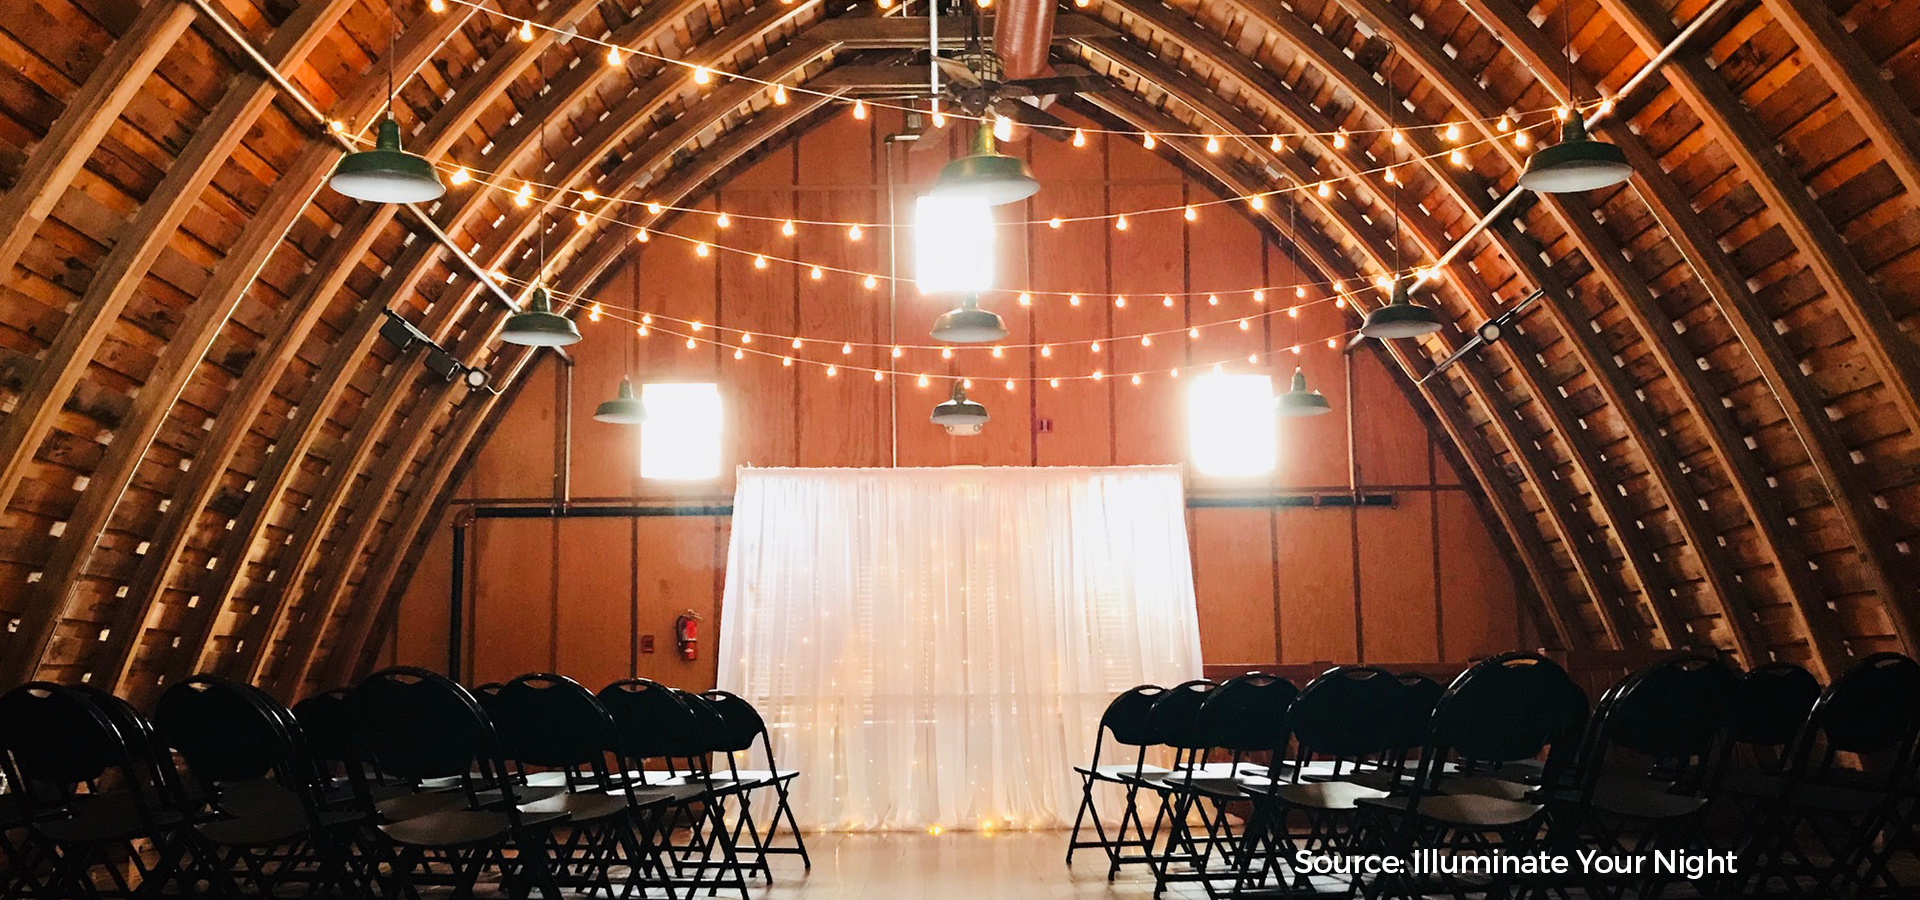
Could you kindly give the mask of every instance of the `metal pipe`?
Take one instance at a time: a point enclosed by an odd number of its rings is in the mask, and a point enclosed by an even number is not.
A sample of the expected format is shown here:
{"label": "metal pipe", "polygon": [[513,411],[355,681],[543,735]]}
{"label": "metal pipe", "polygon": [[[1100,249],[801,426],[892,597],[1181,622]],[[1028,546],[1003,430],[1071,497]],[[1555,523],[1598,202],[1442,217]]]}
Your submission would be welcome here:
{"label": "metal pipe", "polygon": [[[247,36],[206,0],[187,0],[235,44],[242,53],[284,94],[311,116],[322,132],[348,152],[358,149],[351,139],[332,130],[329,119],[309,97],[278,70],[250,40]],[[487,291],[513,312],[522,311],[519,303],[494,282],[489,273],[456,244],[432,219],[428,213],[416,204],[401,204],[417,221],[429,233],[483,285]],[[572,363],[565,351],[556,348],[555,353]]]}
{"label": "metal pipe", "polygon": [[1010,79],[1022,79],[1038,77],[1049,71],[1048,56],[1054,28],[1057,4],[1052,0],[1006,0],[994,18],[993,47],[1003,62],[1005,76]]}
{"label": "metal pipe", "polygon": [[[899,230],[897,226],[896,181],[894,156],[898,135],[889,134],[883,141],[884,171],[888,229],[888,339],[890,344],[897,342],[898,267],[897,263]],[[888,381],[890,417],[889,433],[891,438],[890,465],[896,467],[899,463],[899,380],[897,376]]]}
{"label": "metal pipe", "polygon": [[447,677],[457,681],[462,681],[461,665],[462,659],[466,555],[466,524],[457,521],[452,528],[452,543],[447,652]]}
{"label": "metal pipe", "polygon": [[[1611,117],[1612,110],[1619,107],[1620,101],[1635,91],[1677,54],[1680,48],[1736,0],[1715,0],[1712,4],[1692,19],[1676,36],[1633,75],[1614,96],[1615,103],[1610,107],[1603,108],[1588,120],[1589,126],[1598,124]],[[1516,186],[1503,197],[1443,253],[1436,260],[1433,266],[1425,271],[1437,274],[1437,270],[1451,263],[1477,237],[1485,232],[1512,207],[1526,191]],[[1417,275],[1410,287],[1417,287],[1433,275]],[[1558,95],[1551,82],[1541,77],[1541,82],[1552,92]]]}

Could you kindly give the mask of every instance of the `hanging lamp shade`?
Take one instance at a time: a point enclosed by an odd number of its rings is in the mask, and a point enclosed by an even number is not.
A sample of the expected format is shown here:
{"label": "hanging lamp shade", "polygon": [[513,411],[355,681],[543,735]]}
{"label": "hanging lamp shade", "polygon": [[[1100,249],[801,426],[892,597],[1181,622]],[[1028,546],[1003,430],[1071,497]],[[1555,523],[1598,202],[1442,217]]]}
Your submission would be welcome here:
{"label": "hanging lamp shade", "polygon": [[1025,199],[1038,191],[1040,186],[1024,160],[996,152],[991,126],[983,122],[976,131],[974,153],[954,160],[943,167],[930,194],[937,197],[976,200],[991,205],[1001,205]]}
{"label": "hanging lamp shade", "polygon": [[979,343],[995,341],[1005,337],[1009,332],[1001,315],[977,307],[977,295],[969,294],[963,300],[961,306],[941,315],[936,321],[931,332],[932,337],[941,341],[953,343]]}
{"label": "hanging lamp shade", "polygon": [[1570,193],[1599,189],[1622,183],[1630,177],[1633,171],[1621,147],[1589,137],[1583,117],[1575,112],[1564,121],[1560,142],[1533,153],[1518,180],[1521,186],[1541,193]]}
{"label": "hanging lamp shade", "polygon": [[525,307],[508,318],[501,332],[501,339],[509,343],[530,346],[565,346],[581,341],[581,334],[571,320],[552,311],[549,293],[544,286],[535,286]]}
{"label": "hanging lamp shade", "polygon": [[1331,412],[1331,404],[1320,391],[1308,390],[1305,376],[1301,368],[1297,367],[1292,377],[1290,390],[1276,398],[1275,412],[1279,415],[1289,417],[1305,417],[1321,415]]}
{"label": "hanging lamp shade", "polygon": [[599,404],[593,416],[596,421],[619,425],[640,425],[646,420],[645,406],[636,395],[630,378],[623,377],[615,397]]}
{"label": "hanging lamp shade", "polygon": [[361,201],[384,203],[417,203],[437,199],[445,193],[445,187],[431,164],[423,157],[402,151],[398,123],[389,116],[379,124],[375,148],[349,154],[339,160],[328,183],[338,193]]}
{"label": "hanging lamp shade", "polygon": [[1440,329],[1439,317],[1429,308],[1412,302],[1405,280],[1395,281],[1391,302],[1367,313],[1359,332],[1362,336],[1380,339],[1414,338],[1432,334]]}
{"label": "hanging lamp shade", "polygon": [[935,407],[930,418],[932,423],[943,426],[951,434],[969,435],[978,434],[990,418],[984,406],[968,399],[961,382],[955,381],[950,398]]}

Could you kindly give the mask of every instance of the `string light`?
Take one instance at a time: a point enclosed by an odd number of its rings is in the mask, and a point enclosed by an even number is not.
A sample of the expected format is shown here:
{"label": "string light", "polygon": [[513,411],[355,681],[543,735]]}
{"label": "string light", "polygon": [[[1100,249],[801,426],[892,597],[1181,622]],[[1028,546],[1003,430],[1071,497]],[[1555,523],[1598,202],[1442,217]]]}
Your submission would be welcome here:
{"label": "string light", "polygon": [[1219,299],[1217,295],[1209,294],[1206,298],[1206,302],[1211,306],[1215,306],[1219,305]]}
{"label": "string light", "polygon": [[1096,340],[1096,341],[1091,342],[1090,346],[1091,352],[1098,354],[1101,350],[1102,346],[1101,342]]}
{"label": "string light", "polygon": [[789,356],[782,357],[783,366],[787,367],[791,367],[794,363],[793,357]]}
{"label": "string light", "polygon": [[793,220],[786,220],[781,227],[781,232],[784,237],[793,237],[796,233],[797,229]]}
{"label": "string light", "polygon": [[1332,138],[1332,145],[1334,149],[1344,149],[1347,143],[1347,135],[1344,129],[1335,133]]}
{"label": "string light", "polygon": [[1151,335],[1142,335],[1140,339],[1141,345],[1144,347],[1148,347],[1152,346]]}
{"label": "string light", "polygon": [[1396,129],[1390,133],[1390,143],[1394,146],[1401,146],[1405,141],[1405,137],[1402,131]]}
{"label": "string light", "polygon": [[1284,145],[1280,136],[1276,134],[1270,137],[1268,147],[1271,152],[1278,153],[1283,151]]}
{"label": "string light", "polygon": [[459,167],[452,175],[449,180],[451,184],[458,185],[466,184],[471,178],[469,171],[464,167]]}
{"label": "string light", "polygon": [[842,344],[841,353],[844,355],[849,355],[853,352],[853,348],[850,342],[846,342]]}
{"label": "string light", "polygon": [[1503,114],[1498,120],[1496,124],[1497,131],[1506,132],[1512,128],[1509,116]]}
{"label": "string light", "polygon": [[818,265],[814,265],[811,269],[809,274],[811,279],[816,281],[821,280],[824,276],[824,270]]}
{"label": "string light", "polygon": [[931,115],[931,121],[935,128],[940,129],[944,129],[947,123],[947,118],[945,114],[937,111]]}
{"label": "string light", "polygon": [[1049,379],[1049,386],[1056,389],[1060,387],[1060,379],[1057,377],[1053,377]]}
{"label": "string light", "polygon": [[1255,210],[1262,210],[1266,204],[1263,196],[1257,194],[1249,197],[1248,202],[1251,208]]}
{"label": "string light", "polygon": [[730,227],[732,221],[730,216],[726,212],[722,212],[715,218],[715,223],[717,227],[722,229]]}
{"label": "string light", "polygon": [[789,102],[787,90],[784,85],[776,85],[773,92],[773,102],[777,105],[785,105]]}
{"label": "string light", "polygon": [[598,303],[593,303],[589,310],[589,320],[596,323],[602,320],[603,313],[602,306]]}
{"label": "string light", "polygon": [[1157,143],[1152,133],[1145,133],[1142,137],[1142,142],[1144,149],[1149,150],[1156,149]]}
{"label": "string light", "polygon": [[648,230],[644,228],[641,228],[636,231],[635,240],[640,243],[647,243],[650,239]]}
{"label": "string light", "polygon": [[696,243],[695,254],[701,258],[705,258],[709,256],[711,251],[708,244],[704,242]]}
{"label": "string light", "polygon": [[994,346],[991,350],[991,356],[996,359],[1004,358],[1004,348],[1000,346]]}
{"label": "string light", "polygon": [[1513,140],[1516,147],[1523,148],[1527,147],[1529,143],[1529,136],[1524,130],[1515,132]]}
{"label": "string light", "polygon": [[662,214],[663,208],[658,202],[649,202],[645,205],[650,215],[658,216]]}
{"label": "string light", "polygon": [[1183,214],[1184,219],[1189,222],[1196,221],[1198,217],[1196,209],[1193,205],[1189,204],[1185,207]]}
{"label": "string light", "polygon": [[531,21],[526,20],[522,20],[518,32],[519,39],[523,42],[530,42],[534,39],[534,34]]}
{"label": "string light", "polygon": [[996,114],[993,124],[993,132],[996,139],[1003,142],[1012,140],[1013,131],[1013,121],[1006,116]]}
{"label": "string light", "polygon": [[1125,308],[1126,304],[1126,299],[1124,295],[1116,295],[1112,304],[1117,308]]}
{"label": "string light", "polygon": [[1128,221],[1124,214],[1115,219],[1114,226],[1116,230],[1123,231],[1127,230],[1129,226]]}
{"label": "string light", "polygon": [[837,376],[837,372],[838,370],[836,365],[829,364],[826,368],[826,375],[829,377],[833,377]]}
{"label": "string light", "polygon": [[1005,381],[1005,389],[1010,392],[1015,390],[1015,380],[1010,378]]}
{"label": "string light", "polygon": [[863,238],[864,232],[862,228],[859,224],[854,224],[848,227],[847,236],[850,241],[859,241]]}
{"label": "string light", "polygon": [[1446,127],[1443,133],[1444,139],[1449,142],[1455,142],[1459,140],[1461,132],[1458,123],[1449,123]]}
{"label": "string light", "polygon": [[532,198],[533,190],[530,183],[524,183],[515,195],[515,204],[523,208],[529,206]]}
{"label": "string light", "polygon": [[878,277],[872,274],[867,274],[863,280],[863,286],[869,290],[873,290],[877,288],[878,284]]}
{"label": "string light", "polygon": [[430,11],[437,14],[446,12],[446,6],[444,0],[430,0],[428,7]]}
{"label": "string light", "polygon": [[1206,152],[1210,154],[1217,154],[1220,149],[1220,144],[1216,136],[1209,135],[1206,140],[1205,147]]}
{"label": "string light", "polygon": [[705,85],[709,83],[712,77],[711,70],[704,66],[696,66],[693,71],[692,80],[699,85]]}
{"label": "string light", "polygon": [[585,228],[589,223],[589,219],[585,212],[580,212],[576,214],[575,219],[576,225]]}
{"label": "string light", "polygon": [[1172,308],[1175,304],[1174,298],[1170,295],[1163,295],[1163,307]]}
{"label": "string light", "polygon": [[1332,192],[1329,182],[1322,181],[1317,185],[1316,192],[1319,197],[1324,198],[1330,197]]}
{"label": "string light", "polygon": [[1459,167],[1463,167],[1467,165],[1467,157],[1463,151],[1456,149],[1449,154],[1449,158],[1452,164]]}
{"label": "string light", "polygon": [[856,99],[853,108],[853,117],[858,120],[864,120],[868,117],[867,108],[865,101],[861,99]]}
{"label": "string light", "polygon": [[1190,339],[1197,340],[1200,338],[1200,333],[1197,327],[1190,327],[1188,331],[1188,336]]}
{"label": "string light", "polygon": [[803,342],[801,338],[796,336],[792,340],[790,346],[794,349],[799,349],[803,347]]}
{"label": "string light", "polygon": [[586,202],[591,203],[596,202],[599,198],[598,193],[590,187],[581,192],[582,199]]}
{"label": "string light", "polygon": [[1031,306],[1033,301],[1030,293],[1024,291],[1018,295],[1018,303],[1022,306]]}
{"label": "string light", "polygon": [[623,64],[623,59],[617,46],[613,47],[609,47],[606,54],[606,61],[608,65],[617,67]]}
{"label": "string light", "polygon": [[1052,229],[1060,229],[1063,225],[1063,221],[1060,217],[1056,216],[1048,219],[1048,226]]}
{"label": "string light", "polygon": [[769,264],[767,258],[763,255],[758,254],[754,257],[753,264],[756,269],[763,270],[767,269]]}
{"label": "string light", "polygon": [[742,360],[745,356],[744,350],[736,348],[732,355],[734,360]]}
{"label": "string light", "polygon": [[1087,140],[1084,130],[1080,128],[1075,128],[1071,140],[1072,147],[1085,147]]}
{"label": "string light", "polygon": [[1265,291],[1262,289],[1257,289],[1253,292],[1252,297],[1253,301],[1258,304],[1265,304]]}
{"label": "string light", "polygon": [[1072,306],[1077,307],[1081,305],[1081,298],[1079,294],[1076,293],[1069,296],[1069,304]]}

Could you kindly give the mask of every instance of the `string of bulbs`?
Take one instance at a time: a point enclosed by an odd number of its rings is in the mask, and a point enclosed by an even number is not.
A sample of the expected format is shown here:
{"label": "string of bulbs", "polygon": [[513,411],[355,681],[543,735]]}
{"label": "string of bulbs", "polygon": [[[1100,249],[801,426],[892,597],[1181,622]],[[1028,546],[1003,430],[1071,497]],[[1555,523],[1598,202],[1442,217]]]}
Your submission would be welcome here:
{"label": "string of bulbs", "polygon": [[[694,83],[704,85],[719,79],[762,85],[780,102],[791,93],[854,106],[856,116],[864,118],[868,108],[893,110],[905,113],[925,112],[921,107],[879,99],[870,102],[863,98],[849,99],[837,93],[753,77],[583,35],[570,27],[552,26],[487,6],[477,0],[429,0],[428,9],[438,15],[454,4],[511,24],[510,33],[521,42],[531,42],[539,31],[554,34],[564,41],[579,40],[602,49],[607,65],[625,65],[630,58],[645,59],[689,70]],[[1402,129],[1387,128],[1340,130],[1328,132],[1286,131],[1225,135],[1216,133],[1094,128],[1068,125],[1028,124],[1023,127],[1088,134],[1112,134],[1140,139],[1150,147],[1156,139],[1175,138],[1213,139],[1233,137],[1245,140],[1282,141],[1312,137],[1344,139],[1348,135],[1375,134]],[[960,112],[944,112],[935,107],[932,111],[937,125],[953,120],[995,125],[1000,116],[975,116]],[[1461,123],[1484,123],[1485,119],[1465,118],[1452,123],[1412,126],[1417,129],[1457,129]],[[880,9],[891,8],[891,0],[875,0]],[[1076,7],[1087,8],[1092,0],[1075,0]],[[983,8],[990,8],[991,2],[978,4]],[[780,0],[785,5],[794,0]]]}

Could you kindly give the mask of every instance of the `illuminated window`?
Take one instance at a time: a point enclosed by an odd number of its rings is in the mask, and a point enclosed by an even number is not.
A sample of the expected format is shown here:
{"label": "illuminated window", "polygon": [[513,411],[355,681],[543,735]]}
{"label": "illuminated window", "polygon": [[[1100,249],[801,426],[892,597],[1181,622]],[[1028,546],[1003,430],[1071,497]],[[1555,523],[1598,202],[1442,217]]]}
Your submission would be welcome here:
{"label": "illuminated window", "polygon": [[1191,458],[1199,473],[1218,476],[1249,476],[1269,473],[1276,465],[1277,448],[1272,381],[1269,375],[1213,373],[1194,379],[1188,391]]}
{"label": "illuminated window", "polygon": [[994,221],[991,207],[981,201],[929,196],[917,199],[914,231],[916,280],[922,294],[973,293],[990,289],[993,283],[994,267]]}
{"label": "illuminated window", "polygon": [[643,386],[641,395],[647,417],[640,427],[640,469],[642,478],[664,480],[695,480],[716,478],[720,474],[722,450],[721,445],[722,413],[718,386],[713,383],[648,383]]}

